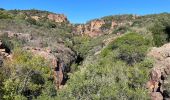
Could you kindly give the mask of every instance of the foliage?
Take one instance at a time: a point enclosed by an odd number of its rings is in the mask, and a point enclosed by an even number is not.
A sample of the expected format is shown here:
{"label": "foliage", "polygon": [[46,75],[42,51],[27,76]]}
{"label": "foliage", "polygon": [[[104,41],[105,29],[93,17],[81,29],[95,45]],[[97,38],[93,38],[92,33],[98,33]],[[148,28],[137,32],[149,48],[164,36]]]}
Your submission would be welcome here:
{"label": "foliage", "polygon": [[170,23],[169,25],[170,22],[169,17],[161,17],[158,19],[157,20],[154,24],[150,29],[153,34],[153,41],[155,46],[161,46],[166,43],[170,41]]}
{"label": "foliage", "polygon": [[[13,60],[11,61],[5,60],[3,67],[0,67],[0,99],[9,100],[78,100],[103,100],[107,99],[120,100],[148,100],[148,94],[144,85],[148,79],[148,72],[152,66],[152,62],[146,57],[146,53],[152,42],[155,46],[160,46],[169,41],[169,23],[170,15],[166,13],[154,15],[141,16],[134,18],[134,15],[125,15],[109,16],[101,18],[106,23],[100,29],[105,30],[110,29],[112,21],[114,21],[119,24],[114,29],[112,33],[93,38],[86,36],[75,36],[72,34],[73,26],[67,22],[65,23],[56,23],[48,19],[47,15],[51,12],[35,10],[13,10],[7,11],[0,8],[0,32],[9,31],[7,30],[17,33],[23,33],[31,34],[34,41],[26,41],[15,38],[10,38],[3,36],[0,38],[6,46],[13,50]],[[16,48],[24,46],[40,46],[40,43],[44,47],[51,47],[56,56],[64,60],[66,59],[73,60],[68,58],[65,49],[59,48],[65,46],[70,48],[65,48],[76,53],[77,59],[71,62],[71,73],[69,73],[69,79],[62,90],[56,91],[53,83],[53,79],[51,76],[50,64],[40,57],[35,56],[30,53],[17,49]],[[117,35],[116,33],[121,33],[122,36],[118,38],[108,45],[104,42]],[[41,19],[36,20],[31,17],[36,15]],[[133,33],[123,34],[131,30]],[[152,35],[154,37],[147,37]],[[134,32],[139,32],[139,34]],[[71,54],[69,55],[76,56]]]}
{"label": "foliage", "polygon": [[[35,98],[41,94],[43,90],[47,90],[48,92],[47,86],[53,86],[52,84],[53,84],[52,80],[49,80],[51,77],[50,65],[42,58],[37,56],[34,56],[27,52],[17,49],[16,49],[13,54],[13,59],[12,61],[6,60],[4,63],[4,69],[3,73],[6,77],[3,82],[3,88],[4,94],[3,98],[6,100],[17,100],[22,98],[29,99]],[[55,87],[51,87],[53,88]]]}
{"label": "foliage", "polygon": [[6,11],[0,10],[0,19],[12,19],[13,18],[12,15],[7,13]]}
{"label": "foliage", "polygon": [[150,44],[150,40],[146,39],[141,35],[136,33],[131,33],[127,34],[123,36],[120,38],[119,38],[115,41],[114,42],[112,45],[113,50],[114,49],[118,49],[119,52],[118,57],[120,59],[126,62],[131,65],[135,63],[139,62],[143,60],[145,56],[145,52],[146,53],[148,48]]}
{"label": "foliage", "polygon": [[[114,43],[112,43],[107,47],[103,50],[101,51],[100,55],[97,55],[97,57],[93,57],[91,61],[91,63],[84,63],[81,67],[83,68],[72,74],[71,75],[67,85],[69,85],[63,91],[59,92],[58,98],[75,100],[79,99],[92,100],[94,99],[99,100],[107,99],[122,100],[144,100],[149,99],[147,92],[144,85],[148,79],[148,74],[149,68],[153,67],[152,66],[152,62],[149,59],[145,58],[145,52],[148,50],[145,48],[149,46],[149,41],[142,41],[146,39],[142,36],[142,35],[134,33],[130,33],[126,35],[117,39]],[[124,44],[127,46],[133,47],[134,46],[138,46],[134,52],[139,51],[137,53],[143,52],[142,53],[144,58],[139,62],[134,63],[133,66],[129,65],[126,64],[126,61],[122,60],[116,59],[119,54],[120,54],[119,51],[122,50],[123,52],[124,48],[120,46]],[[113,45],[115,45],[117,49],[112,49]],[[141,49],[142,48],[145,47],[142,51],[138,50]]]}

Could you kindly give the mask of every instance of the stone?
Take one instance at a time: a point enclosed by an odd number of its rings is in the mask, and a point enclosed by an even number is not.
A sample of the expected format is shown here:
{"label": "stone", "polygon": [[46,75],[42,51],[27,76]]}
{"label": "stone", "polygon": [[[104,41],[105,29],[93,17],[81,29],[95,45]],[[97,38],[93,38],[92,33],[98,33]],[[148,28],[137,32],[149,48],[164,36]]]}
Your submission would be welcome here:
{"label": "stone", "polygon": [[118,24],[114,21],[112,21],[111,25],[111,29],[114,29]]}
{"label": "stone", "polygon": [[151,100],[163,100],[163,97],[161,93],[157,92],[153,92],[152,94],[151,92]]}
{"label": "stone", "polygon": [[68,20],[66,16],[62,14],[49,14],[47,17],[48,19],[54,21],[58,23],[67,22],[68,22]]}
{"label": "stone", "polygon": [[[150,90],[151,90],[151,89],[147,87],[152,87],[154,91],[150,91],[151,92],[151,96],[152,100],[163,100],[164,97],[163,96],[161,93],[163,92],[163,85],[164,87],[165,81],[169,82],[166,79],[170,76],[168,76],[170,73],[170,43],[168,43],[166,44],[161,47],[156,47],[152,48],[148,54],[148,57],[151,57],[155,61],[153,65],[153,67],[150,72],[150,79],[147,83],[147,86],[146,87]],[[155,84],[153,84],[151,85],[152,84],[148,84],[152,82],[153,83]],[[167,89],[165,88],[164,88],[165,91]],[[156,85],[155,82],[156,83],[157,83]],[[168,99],[170,99],[169,97]]]}
{"label": "stone", "polygon": [[90,31],[92,32],[93,31],[100,30],[100,29],[102,26],[103,25],[106,23],[102,20],[93,20],[95,21],[91,21],[90,24]]}
{"label": "stone", "polygon": [[38,16],[31,16],[31,18],[37,21],[41,18]]}

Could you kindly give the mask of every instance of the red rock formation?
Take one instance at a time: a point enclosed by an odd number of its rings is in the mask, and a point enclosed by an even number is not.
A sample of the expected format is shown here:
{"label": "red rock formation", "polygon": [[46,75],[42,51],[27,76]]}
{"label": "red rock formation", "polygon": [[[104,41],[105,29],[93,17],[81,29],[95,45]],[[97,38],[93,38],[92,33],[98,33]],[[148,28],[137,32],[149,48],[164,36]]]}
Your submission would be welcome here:
{"label": "red rock formation", "polygon": [[96,31],[100,31],[101,29],[99,28],[101,28],[103,24],[104,24],[106,23],[102,20],[93,20],[95,21],[91,21],[90,24],[90,30],[91,32]]}
{"label": "red rock formation", "polygon": [[[165,98],[164,95],[164,91],[166,91],[166,88],[164,88],[165,82],[168,77],[170,77],[167,75],[170,75],[170,43],[168,44],[166,44],[159,48],[153,48],[148,54],[148,56],[153,58],[155,61],[154,66],[150,72],[150,79],[147,83],[146,85],[149,90],[151,93],[152,100],[163,100],[162,98],[166,99]],[[167,81],[169,84],[168,80]],[[168,99],[170,99],[169,97]]]}
{"label": "red rock formation", "polygon": [[112,21],[111,25],[111,29],[112,29],[116,28],[114,27],[118,25],[115,21]]}
{"label": "red rock formation", "polygon": [[[104,30],[101,29],[104,24],[106,24],[104,20],[101,20],[97,19],[99,20],[94,20],[86,24],[83,24],[76,26],[73,33],[77,35],[87,35],[91,37],[94,37],[99,36],[105,33]],[[108,33],[112,33],[113,29],[118,25],[115,21],[112,21],[110,29],[109,28]]]}
{"label": "red rock formation", "polygon": [[84,25],[79,25],[75,27],[75,29],[74,33],[78,35],[87,35],[91,37],[93,37],[98,36],[103,34],[103,33],[101,29],[102,25],[103,25],[106,23],[102,20],[94,20],[89,23]]}
{"label": "red rock formation", "polygon": [[46,17],[49,17],[47,18],[58,23],[67,22],[68,21],[66,16],[62,14],[50,14]]}

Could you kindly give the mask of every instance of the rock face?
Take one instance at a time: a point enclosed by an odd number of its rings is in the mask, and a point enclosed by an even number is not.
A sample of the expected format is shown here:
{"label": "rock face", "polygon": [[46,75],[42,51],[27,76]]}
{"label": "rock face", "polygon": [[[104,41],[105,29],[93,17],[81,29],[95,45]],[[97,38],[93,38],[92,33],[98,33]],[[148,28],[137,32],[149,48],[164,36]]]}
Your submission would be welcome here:
{"label": "rock face", "polygon": [[170,74],[170,43],[169,43],[167,44],[166,44],[159,48],[155,48],[155,46],[148,54],[148,56],[154,58],[155,61],[154,66],[150,72],[150,79],[147,83],[146,86],[149,90],[151,93],[152,100],[163,100],[162,98],[166,99],[170,99],[170,92],[169,88],[165,88],[170,86],[170,80],[169,82]]}
{"label": "rock face", "polygon": [[[102,28],[103,25],[106,24],[104,20],[100,20],[99,19],[91,21],[89,23],[85,24],[77,25],[75,28],[73,33],[77,35],[89,35],[87,36],[94,37],[99,36],[103,34],[104,34],[104,32]],[[109,31],[108,29],[108,33],[111,29],[112,31],[115,27],[115,26],[119,25],[114,21],[112,21],[111,26]]]}
{"label": "rock face", "polygon": [[52,69],[53,75],[53,76],[55,83],[56,89],[59,89],[61,86],[64,80],[64,63],[65,62],[61,61],[54,56],[49,48],[38,48],[28,47],[24,47],[24,50],[31,52],[36,55],[40,56],[44,58],[51,63],[51,67],[53,70]]}
{"label": "rock face", "polygon": [[102,20],[93,20],[95,21],[91,21],[90,24],[90,30],[93,31],[99,31],[103,24],[104,26],[105,22]]}
{"label": "rock face", "polygon": [[93,21],[89,22],[91,23],[76,26],[75,29],[74,33],[78,35],[87,35],[91,37],[93,37],[101,35],[103,33],[101,29],[102,25],[103,25],[106,23],[102,20],[95,20]]}
{"label": "rock face", "polygon": [[58,23],[67,22],[68,21],[66,16],[62,14],[49,14],[47,17],[48,19],[54,21]]}
{"label": "rock face", "polygon": [[[71,61],[71,59],[74,60],[73,57],[74,56],[73,52],[72,52],[67,48],[61,47],[61,45],[58,49],[57,47],[57,50],[59,54],[55,54],[55,52],[53,52],[50,48],[46,48],[32,47],[24,47],[23,49],[32,53],[33,54],[40,56],[44,58],[51,63],[52,73],[53,71],[53,76],[55,83],[56,89],[58,89],[62,88],[65,83],[67,79],[68,68],[67,64],[74,61]],[[63,58],[61,57],[62,54]],[[66,55],[68,56],[63,56]],[[61,55],[59,55],[60,53]],[[69,58],[69,62],[68,60]],[[68,53],[70,54],[67,54]]]}

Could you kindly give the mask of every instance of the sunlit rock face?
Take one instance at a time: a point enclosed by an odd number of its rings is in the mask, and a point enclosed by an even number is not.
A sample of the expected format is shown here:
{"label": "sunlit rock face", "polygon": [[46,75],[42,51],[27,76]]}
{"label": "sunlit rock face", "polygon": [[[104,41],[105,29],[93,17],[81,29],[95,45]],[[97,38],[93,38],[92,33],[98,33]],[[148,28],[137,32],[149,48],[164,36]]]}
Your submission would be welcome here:
{"label": "sunlit rock face", "polygon": [[68,20],[66,16],[62,14],[49,14],[47,17],[48,19],[54,21],[58,23],[67,22]]}
{"label": "sunlit rock face", "polygon": [[[170,94],[170,87],[169,89],[170,83],[170,79],[169,81],[170,77],[170,43],[166,44],[161,47],[157,48],[156,47],[152,48],[152,49],[148,54],[148,56],[154,59],[155,61],[155,62],[152,69],[151,68],[150,75],[150,79],[147,83],[146,86],[149,90],[150,91],[152,100],[163,100],[162,98],[166,99],[169,98]],[[154,98],[158,96],[161,99],[155,99],[157,98]]]}
{"label": "sunlit rock face", "polygon": [[117,25],[118,27],[118,24],[114,21],[111,22],[109,30],[108,28],[107,31],[101,27],[104,27],[102,26],[106,24],[104,20],[102,20],[96,19],[98,20],[93,20],[85,24],[81,24],[74,27],[74,29],[73,33],[76,35],[83,35],[81,36],[86,35],[92,37],[94,37],[102,35],[106,33],[110,33],[114,30]]}

